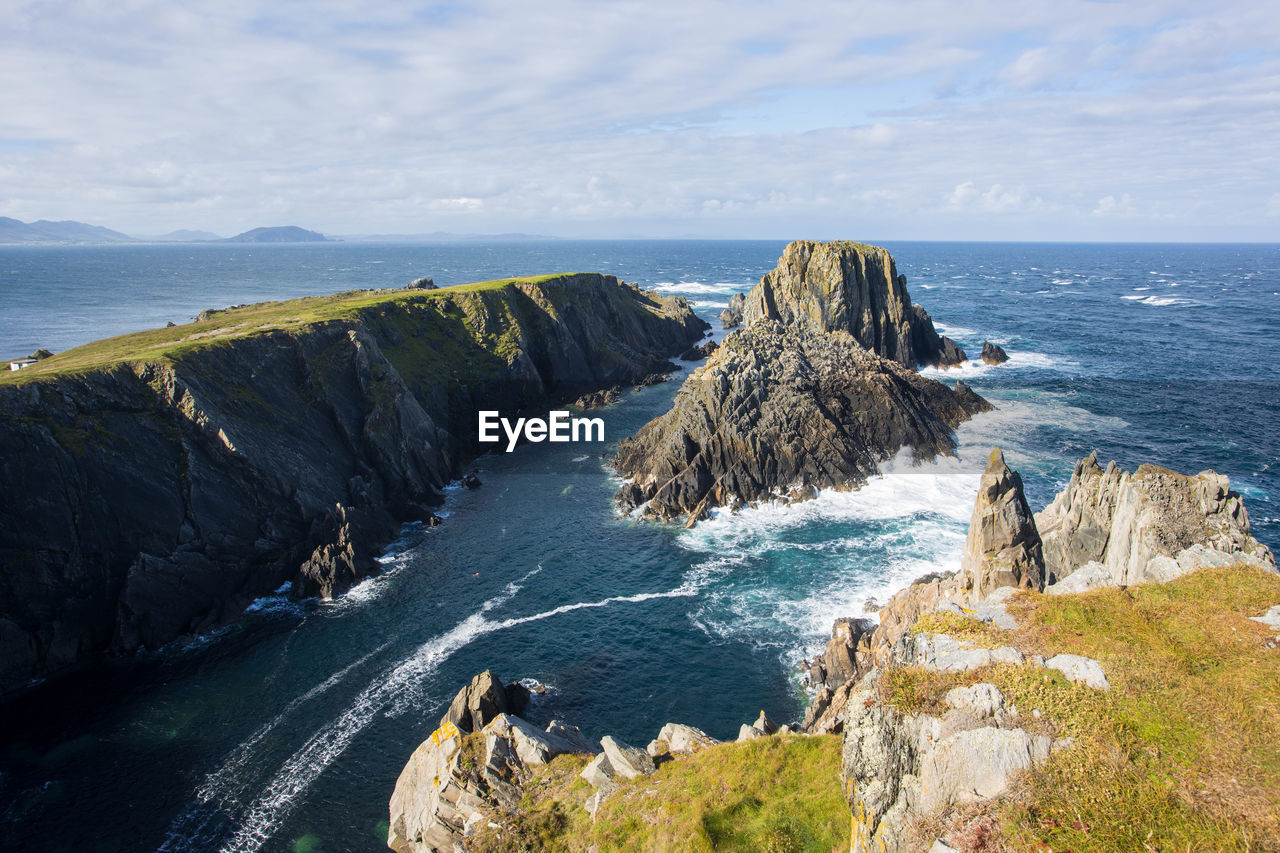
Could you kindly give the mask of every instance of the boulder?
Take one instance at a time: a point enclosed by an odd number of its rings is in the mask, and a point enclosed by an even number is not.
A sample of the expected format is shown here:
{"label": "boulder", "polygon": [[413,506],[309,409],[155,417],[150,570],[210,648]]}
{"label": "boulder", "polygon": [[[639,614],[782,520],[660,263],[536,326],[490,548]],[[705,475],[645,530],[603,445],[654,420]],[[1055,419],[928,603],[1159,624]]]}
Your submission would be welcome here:
{"label": "boulder", "polygon": [[722,323],[723,328],[727,330],[740,326],[743,322],[743,313],[747,294],[737,293],[730,298],[727,308],[719,313],[719,318]]}
{"label": "boulder", "polygon": [[680,755],[692,754],[709,746],[716,745],[720,742],[699,729],[682,724],[668,723],[660,730],[657,741],[666,744],[666,753]]}
{"label": "boulder", "polygon": [[1089,590],[1113,586],[1112,571],[1097,561],[1090,561],[1072,572],[1061,580],[1045,587],[1044,592],[1053,595],[1085,592]]}
{"label": "boulder", "polygon": [[741,724],[736,742],[743,742],[759,738],[768,737],[763,732],[751,725]]}
{"label": "boulder", "polygon": [[468,472],[461,480],[461,484],[463,488],[470,490],[478,488],[482,485],[482,483],[475,472]]}
{"label": "boulder", "polygon": [[1008,792],[1018,774],[1025,772],[1048,757],[1051,741],[1047,736],[1033,736],[1023,729],[1004,729],[986,727],[959,732],[939,741],[921,763],[919,778],[921,796],[916,808],[923,815],[945,808],[993,798]]}
{"label": "boulder", "polygon": [[411,290],[433,290],[438,289],[431,277],[421,277],[411,281],[403,287],[404,289]]}
{"label": "boulder", "polygon": [[1112,462],[1102,469],[1095,453],[1077,463],[1068,486],[1035,519],[1042,539],[1046,573],[1056,584],[1093,561],[1109,571],[1111,584],[1126,586],[1148,581],[1164,581],[1201,567],[1244,563],[1275,572],[1277,564],[1270,550],[1250,535],[1248,516],[1241,497],[1229,489],[1229,479],[1210,470],[1188,476],[1146,463],[1130,474]]}
{"label": "boulder", "polygon": [[1059,654],[1044,661],[1044,666],[1061,672],[1070,681],[1083,684],[1092,688],[1100,690],[1109,690],[1109,685],[1104,672],[1097,660],[1086,657],[1068,654]]}
{"label": "boulder", "polygon": [[911,637],[911,641],[906,647],[903,663],[943,671],[958,672],[976,669],[996,663],[1019,664],[1024,663],[1024,656],[1012,646],[989,649],[978,647],[970,641],[958,640],[947,635],[923,632]]}
{"label": "boulder", "polygon": [[606,754],[602,752],[589,762],[579,775],[596,789],[615,781],[618,774],[614,769]]}
{"label": "boulder", "polygon": [[647,752],[631,746],[610,736],[606,736],[601,739],[603,755],[607,756],[609,762],[618,777],[625,779],[633,779],[640,776],[653,774],[655,767],[653,759]]}
{"label": "boulder", "polygon": [[772,320],[816,332],[847,331],[862,347],[910,368],[924,364],[946,366],[966,361],[966,356],[956,343],[938,334],[927,312],[912,303],[906,288],[906,277],[898,274],[893,257],[886,249],[848,241],[827,242],[795,241],[786,247],[775,269],[765,275],[747,296],[742,319],[748,328],[760,322]]}
{"label": "boulder", "polygon": [[1044,585],[1044,563],[1041,540],[1031,511],[1027,505],[1020,476],[1008,468],[1000,448],[995,448],[990,454],[982,477],[970,522],[958,581],[960,594],[969,602],[981,601],[999,587],[1042,589]]}
{"label": "boulder", "polygon": [[1280,630],[1280,605],[1272,607],[1266,612],[1260,616],[1254,617],[1248,617],[1253,620],[1273,629]]}
{"label": "boulder", "polygon": [[710,356],[718,348],[718,344],[713,340],[709,340],[698,346],[692,347],[684,352],[681,356],[682,359],[688,361],[698,361],[703,360]]}
{"label": "boulder", "polygon": [[878,471],[879,463],[910,447],[916,460],[927,460],[955,452],[954,428],[988,404],[976,395],[965,398],[943,384],[868,351],[846,332],[813,333],[764,319],[729,337],[704,365],[686,378],[669,412],[645,425],[633,438],[623,439],[611,463],[628,482],[616,495],[624,513],[643,505],[645,515],[666,520],[687,516],[690,524],[709,515],[709,509],[772,500],[794,501],[813,497],[820,488],[854,488]]}
{"label": "boulder", "polygon": [[989,341],[983,341],[980,358],[985,364],[992,365],[998,365],[1007,362],[1009,358],[1005,350],[1000,346]]}

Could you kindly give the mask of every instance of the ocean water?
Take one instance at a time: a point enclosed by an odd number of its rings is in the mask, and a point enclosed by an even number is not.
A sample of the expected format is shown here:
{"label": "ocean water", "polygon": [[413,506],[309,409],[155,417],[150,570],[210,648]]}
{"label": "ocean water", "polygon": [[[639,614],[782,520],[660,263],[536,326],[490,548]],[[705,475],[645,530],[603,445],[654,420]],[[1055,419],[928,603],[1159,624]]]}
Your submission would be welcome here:
{"label": "ocean water", "polygon": [[[266,597],[232,627],[186,644],[142,655],[132,670],[62,685],[8,712],[0,745],[0,846],[16,850],[377,850],[384,844],[389,796],[406,757],[434,728],[453,692],[483,668],[505,679],[536,678],[550,687],[529,712],[536,720],[565,719],[595,738],[608,732],[642,746],[668,721],[684,721],[726,738],[763,709],[779,720],[797,720],[806,701],[796,664],[821,647],[835,616],[860,614],[919,573],[956,568],[982,464],[996,444],[1023,475],[1031,505],[1038,510],[1065,484],[1074,461],[1093,449],[1128,468],[1150,461],[1184,471],[1216,468],[1245,496],[1257,537],[1280,547],[1280,390],[1270,358],[1280,327],[1280,246],[1215,246],[891,243],[912,295],[974,357],[985,338],[1006,346],[1009,364],[927,372],[948,383],[962,377],[999,407],[961,427],[959,457],[917,467],[904,458],[886,461],[882,475],[857,492],[830,492],[803,504],[724,514],[691,530],[616,517],[610,498],[617,485],[595,447],[538,444],[480,460],[481,489],[450,489],[439,529],[407,528],[385,557],[385,571],[331,604]],[[549,271],[600,270],[689,298],[707,318],[774,266],[784,242],[690,241],[431,246],[132,247],[0,248],[0,352],[18,355],[189,318],[203,308],[361,287],[396,286],[424,274],[443,284]],[[611,442],[667,409],[678,382],[632,392],[603,413]]]}

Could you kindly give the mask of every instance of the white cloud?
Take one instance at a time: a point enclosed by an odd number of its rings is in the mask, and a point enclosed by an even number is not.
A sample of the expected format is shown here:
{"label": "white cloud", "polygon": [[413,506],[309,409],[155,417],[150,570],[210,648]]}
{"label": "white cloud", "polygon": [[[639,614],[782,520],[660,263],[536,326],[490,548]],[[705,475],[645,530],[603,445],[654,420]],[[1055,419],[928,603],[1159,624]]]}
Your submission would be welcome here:
{"label": "white cloud", "polygon": [[1129,194],[1125,193],[1118,198],[1110,194],[1100,198],[1091,213],[1092,216],[1111,217],[1131,217],[1137,215]]}
{"label": "white cloud", "polygon": [[[332,232],[467,230],[581,234],[697,232],[759,236],[827,228],[904,237],[1192,237],[1214,222],[1242,239],[1266,237],[1248,210],[1270,209],[1280,169],[1271,147],[1280,134],[1280,18],[1245,0],[1204,7],[1189,0],[1107,5],[1076,0],[1046,5],[988,0],[980,13],[942,0],[861,3],[855,20],[842,2],[782,3],[604,4],[551,0],[532,6],[485,0],[425,15],[409,0],[390,0],[352,12],[348,3],[249,0],[187,7],[160,0],[102,2],[16,3],[0,36],[0,121],[0,213],[21,218],[78,218],[145,233],[181,226],[228,232],[287,221]],[[1113,191],[1119,185],[1143,200],[1139,210]]]}

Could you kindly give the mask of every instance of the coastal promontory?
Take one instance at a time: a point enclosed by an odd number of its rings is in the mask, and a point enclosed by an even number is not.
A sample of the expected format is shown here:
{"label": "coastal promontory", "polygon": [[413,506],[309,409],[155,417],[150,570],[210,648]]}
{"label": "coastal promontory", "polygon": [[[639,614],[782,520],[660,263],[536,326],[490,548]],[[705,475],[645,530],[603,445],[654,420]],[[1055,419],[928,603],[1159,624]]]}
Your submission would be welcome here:
{"label": "coastal promontory", "polygon": [[60,353],[0,379],[0,691],[9,695],[35,680],[100,659],[209,630],[237,617],[253,599],[287,586],[298,596],[333,596],[377,568],[375,557],[405,521],[431,521],[442,490],[483,449],[476,438],[476,410],[536,411],[668,370],[668,359],[700,339],[706,327],[682,298],[657,296],[610,276],[586,273],[503,280],[436,290],[362,291],[204,312],[197,322],[105,340]]}

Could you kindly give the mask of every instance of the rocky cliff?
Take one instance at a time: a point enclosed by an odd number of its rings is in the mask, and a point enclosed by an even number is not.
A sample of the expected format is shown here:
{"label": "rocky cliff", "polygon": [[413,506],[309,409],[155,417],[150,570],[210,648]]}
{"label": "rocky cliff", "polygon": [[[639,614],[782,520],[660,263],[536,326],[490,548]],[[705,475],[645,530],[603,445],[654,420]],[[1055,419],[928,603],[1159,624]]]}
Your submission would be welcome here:
{"label": "rocky cliff", "polygon": [[644,426],[634,438],[623,440],[612,464],[631,481],[620,489],[617,496],[624,512],[643,505],[646,516],[667,519],[688,515],[690,522],[706,517],[710,508],[773,499],[802,499],[825,487],[849,488],[861,484],[901,448],[911,447],[919,460],[954,452],[954,428],[973,414],[991,407],[960,382],[954,390],[863,347],[846,331],[825,333],[759,318],[747,328],[728,337],[703,367],[686,379],[670,412]]}
{"label": "rocky cliff", "polygon": [[1241,497],[1230,490],[1228,478],[1211,471],[1188,476],[1146,463],[1131,474],[1120,469],[1112,462],[1102,469],[1095,453],[1077,463],[1068,486],[1036,518],[1036,525],[1043,539],[1045,567],[1055,583],[1065,582],[1081,568],[1086,572],[1068,583],[1074,591],[1099,583],[1129,585],[1151,580],[1167,580],[1203,565],[1245,561],[1275,568],[1275,559],[1269,550],[1250,535],[1248,517]]}
{"label": "rocky cliff", "polygon": [[575,274],[426,291],[362,292],[213,312],[203,322],[104,341],[50,358],[0,382],[0,689],[6,692],[110,653],[157,645],[226,623],[255,598],[287,584],[299,595],[334,595],[375,568],[374,555],[403,521],[428,518],[441,490],[481,448],[476,442],[476,409],[532,410],[611,386],[637,382],[699,339],[705,328],[682,299],[657,297],[606,275]]}
{"label": "rocky cliff", "polygon": [[775,269],[764,276],[748,295],[742,317],[747,326],[766,320],[778,320],[790,326],[818,332],[845,331],[867,349],[906,366],[959,364],[967,359],[963,350],[953,341],[938,334],[926,310],[912,302],[906,288],[906,277],[898,273],[893,256],[883,248],[847,241],[826,242],[794,241],[786,247]]}

